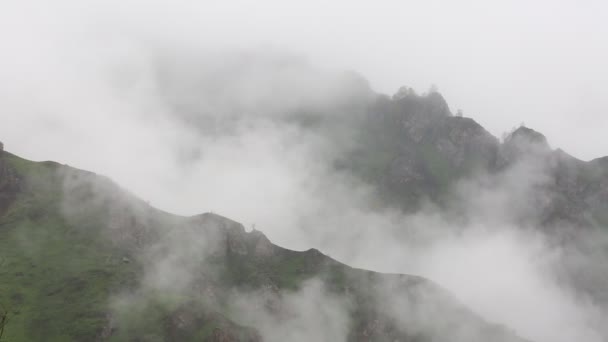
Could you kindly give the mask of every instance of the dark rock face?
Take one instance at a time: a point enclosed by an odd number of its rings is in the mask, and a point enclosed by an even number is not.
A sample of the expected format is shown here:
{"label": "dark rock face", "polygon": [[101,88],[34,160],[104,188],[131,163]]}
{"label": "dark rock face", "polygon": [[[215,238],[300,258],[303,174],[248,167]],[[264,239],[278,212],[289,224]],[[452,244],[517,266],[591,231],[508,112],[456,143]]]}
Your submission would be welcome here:
{"label": "dark rock face", "polygon": [[355,173],[369,174],[368,169],[378,170],[370,180],[379,186],[379,191],[393,204],[406,209],[415,209],[416,203],[422,196],[437,200],[450,184],[462,177],[479,169],[489,169],[495,165],[500,145],[498,140],[472,119],[452,116],[443,97],[436,92],[421,97],[405,90],[390,99],[380,96],[370,108],[367,120],[359,128],[365,136],[369,137],[356,152],[354,157],[346,156],[356,161],[365,160],[354,165],[353,169]]}
{"label": "dark rock face", "polygon": [[452,116],[443,97],[437,92],[422,96],[414,94],[411,89],[403,88],[392,98],[381,96],[369,107],[366,119],[355,128],[362,136],[360,145],[351,154],[344,156],[346,168],[375,186],[386,204],[414,212],[422,200],[428,199],[440,205],[448,205],[446,197],[455,184],[463,180],[474,179],[481,174],[489,176],[491,181],[498,182],[516,168],[527,164],[527,174],[521,174],[525,178],[543,178],[542,182],[532,182],[530,189],[532,206],[519,221],[546,227],[572,225],[578,227],[608,226],[607,203],[608,159],[599,159],[588,163],[576,159],[559,150],[552,150],[545,136],[527,127],[520,127],[509,134],[502,143],[471,118]]}

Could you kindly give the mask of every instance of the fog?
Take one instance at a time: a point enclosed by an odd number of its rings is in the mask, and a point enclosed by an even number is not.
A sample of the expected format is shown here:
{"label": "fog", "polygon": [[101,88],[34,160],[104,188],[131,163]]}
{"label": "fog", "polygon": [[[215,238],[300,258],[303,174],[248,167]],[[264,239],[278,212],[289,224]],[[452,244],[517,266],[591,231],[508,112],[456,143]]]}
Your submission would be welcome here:
{"label": "fog", "polygon": [[[519,217],[526,215],[534,187],[547,181],[545,172],[530,159],[488,185],[481,180],[463,180],[452,192],[468,219],[457,223],[430,203],[417,212],[405,214],[395,209],[377,207],[373,188],[347,173],[337,172],[330,163],[350,148],[358,133],[345,126],[328,136],[289,121],[289,114],[302,109],[333,116],[352,115],[349,105],[368,102],[376,92],[392,94],[404,83],[422,93],[435,83],[454,112],[461,108],[497,136],[522,122],[546,134],[553,147],[560,147],[585,160],[608,154],[608,142],[601,138],[608,125],[608,86],[606,5],[600,1],[526,2],[513,1],[490,5],[483,1],[447,2],[248,2],[177,2],[109,1],[41,3],[8,1],[0,12],[0,80],[0,136],[7,150],[33,160],[50,159],[109,176],[153,206],[184,216],[213,211],[263,231],[276,244],[300,250],[314,247],[349,265],[385,272],[411,273],[431,278],[489,321],[503,324],[532,341],[600,341],[606,338],[605,313],[594,302],[561,283],[553,271],[560,264],[563,251],[540,232],[519,229]],[[314,281],[287,301],[300,308],[306,322],[316,322],[305,302],[322,298],[328,304],[326,315],[337,324],[328,329],[333,337],[344,335],[344,302],[330,297]],[[261,330],[272,339],[310,339],[296,319],[279,330]],[[173,267],[174,260],[161,259],[152,274],[184,271]],[[261,316],[251,324],[267,327],[272,318]],[[163,285],[164,280],[145,280]],[[393,315],[403,316],[396,306]]]}
{"label": "fog", "polygon": [[[84,3],[66,0],[49,4],[33,1],[4,1],[2,13],[3,79],[18,81],[26,76],[24,70],[37,74],[35,66],[42,62],[56,64],[53,72],[76,67],[75,63],[92,62],[103,55],[115,56],[151,42],[211,47],[275,47],[306,56],[319,65],[340,69],[355,70],[365,75],[377,90],[390,94],[404,83],[421,91],[436,83],[454,110],[460,108],[475,118],[496,135],[523,122],[545,133],[553,143],[580,158],[589,159],[605,154],[608,144],[600,138],[606,125],[608,104],[603,96],[607,90],[608,68],[605,63],[608,47],[605,39],[608,29],[605,18],[607,9],[604,1],[505,1],[489,3],[477,0],[452,1],[305,1],[233,1],[229,2],[91,1]],[[17,74],[6,74],[7,69]],[[47,69],[38,78],[51,71]]]}

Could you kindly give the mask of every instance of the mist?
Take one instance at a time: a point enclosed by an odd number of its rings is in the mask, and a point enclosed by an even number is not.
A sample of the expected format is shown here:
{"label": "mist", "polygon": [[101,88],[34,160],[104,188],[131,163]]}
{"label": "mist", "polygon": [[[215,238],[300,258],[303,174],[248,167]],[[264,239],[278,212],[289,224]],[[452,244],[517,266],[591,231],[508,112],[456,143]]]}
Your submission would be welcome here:
{"label": "mist", "polygon": [[[153,206],[177,214],[219,213],[265,233],[273,243],[297,250],[316,248],[345,264],[381,272],[416,274],[435,281],[486,320],[504,325],[532,341],[605,341],[606,309],[561,281],[557,270],[567,256],[559,244],[526,221],[538,188],[548,182],[547,172],[533,160],[525,160],[500,176],[462,180],[450,192],[458,206],[441,209],[429,201],[413,214],[389,207],[379,207],[374,188],[349,173],[335,169],[333,163],[356,146],[359,133],[346,123],[381,93],[393,94],[404,83],[422,93],[436,83],[454,111],[461,108],[497,136],[522,122],[545,133],[554,147],[561,147],[585,160],[608,154],[608,144],[602,138],[608,123],[606,44],[607,25],[601,16],[606,5],[599,2],[513,2],[492,6],[476,1],[454,4],[445,2],[323,3],[238,2],[234,3],[93,2],[89,4],[65,1],[51,5],[33,2],[9,2],[1,12],[0,98],[0,135],[7,150],[35,160],[51,159],[108,176]],[[284,301],[299,313],[280,326],[271,314],[256,316],[255,294],[239,293],[231,304],[246,323],[257,326],[267,340],[323,340],[306,332],[326,321],[336,324],[325,328],[325,340],[345,339],[349,302],[333,297],[314,280]],[[176,290],[169,279],[191,277],[183,255],[172,253],[155,258],[141,283]],[[292,117],[300,112],[332,122],[327,132],[312,129]],[[309,302],[324,303],[324,317],[314,317]],[[387,308],[389,314],[403,319],[405,304]],[[593,263],[606,264],[608,257],[600,252]],[[184,248],[185,241],[172,242],[171,251]],[[592,246],[605,246],[606,240],[590,238]],[[209,242],[195,242],[189,250],[198,250]],[[390,290],[379,292],[390,303]],[[464,220],[452,220],[455,213],[463,213]]]}
{"label": "mist", "polygon": [[[601,140],[608,105],[602,96],[606,91],[607,69],[604,62],[608,49],[605,39],[608,28],[603,18],[607,5],[601,1],[512,1],[488,4],[479,0],[416,2],[412,1],[350,2],[341,1],[323,2],[234,1],[230,3],[181,1],[177,4],[160,1],[92,1],[85,4],[64,0],[51,5],[36,1],[9,1],[4,4],[2,13],[3,79],[17,81],[34,73],[43,78],[50,72],[77,67],[74,58],[93,62],[104,55],[115,55],[121,52],[133,57],[142,44],[163,42],[167,45],[185,45],[197,48],[277,48],[308,56],[319,66],[355,70],[367,76],[375,90],[390,94],[405,83],[421,92],[436,83],[455,110],[461,108],[496,135],[523,122],[543,132],[558,146],[583,159],[590,159],[603,155],[608,146]],[[55,63],[55,68],[35,71],[39,64]],[[71,74],[61,73],[61,79]]]}

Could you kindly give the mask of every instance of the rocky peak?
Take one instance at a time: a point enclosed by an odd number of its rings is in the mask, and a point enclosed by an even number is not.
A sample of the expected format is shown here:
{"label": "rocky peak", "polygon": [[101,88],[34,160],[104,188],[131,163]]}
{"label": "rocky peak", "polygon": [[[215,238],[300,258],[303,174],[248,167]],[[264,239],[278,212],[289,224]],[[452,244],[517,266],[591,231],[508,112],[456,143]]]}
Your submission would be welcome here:
{"label": "rocky peak", "polygon": [[521,126],[506,137],[502,146],[500,165],[504,166],[522,158],[530,158],[528,157],[541,158],[547,157],[550,155],[551,149],[544,135],[532,129],[522,126]]}
{"label": "rocky peak", "polygon": [[423,138],[428,135],[428,131],[438,124],[451,116],[447,103],[440,93],[434,92],[424,95],[416,95],[411,88],[403,87],[393,96],[388,113],[394,117],[394,124],[402,130],[411,139],[416,143],[420,143]]}
{"label": "rocky peak", "polygon": [[266,236],[261,231],[255,230],[247,232],[243,225],[220,215],[213,213],[206,213],[190,218],[194,224],[201,227],[214,236],[217,241],[218,252],[221,254],[228,253],[244,256],[246,255],[258,257],[268,257],[274,254],[274,246]]}
{"label": "rocky peak", "polygon": [[546,149],[550,148],[546,138],[544,135],[532,129],[528,128],[524,126],[521,126],[510,134],[509,134],[505,140],[505,144],[508,145],[510,144],[523,146],[524,145],[534,146]]}
{"label": "rocky peak", "polygon": [[415,116],[420,116],[441,117],[452,116],[447,103],[441,94],[435,91],[422,95],[417,95],[413,89],[405,86],[401,88],[393,95],[392,99],[398,106],[401,112]]}
{"label": "rocky peak", "polygon": [[406,86],[401,86],[398,90],[392,97],[393,100],[400,100],[409,97],[413,97],[417,96],[414,89]]}

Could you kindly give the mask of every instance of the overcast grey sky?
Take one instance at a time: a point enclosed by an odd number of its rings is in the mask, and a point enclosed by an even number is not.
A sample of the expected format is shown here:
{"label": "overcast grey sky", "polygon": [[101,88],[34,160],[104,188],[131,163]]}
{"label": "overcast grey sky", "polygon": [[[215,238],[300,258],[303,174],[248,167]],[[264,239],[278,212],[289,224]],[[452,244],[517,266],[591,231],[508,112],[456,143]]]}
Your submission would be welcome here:
{"label": "overcast grey sky", "polygon": [[[476,0],[454,1],[319,1],[249,1],[228,1],[61,1],[52,3],[20,1],[2,2],[0,38],[5,51],[12,50],[18,57],[29,52],[40,58],[61,58],[60,45],[68,43],[77,48],[83,43],[74,37],[86,37],[93,40],[112,35],[116,37],[137,36],[143,39],[157,38],[196,45],[248,48],[271,47],[307,57],[313,64],[338,69],[352,69],[364,75],[378,92],[392,93],[402,84],[424,92],[432,83],[444,94],[453,110],[461,108],[497,136],[522,122],[546,134],[554,147],[560,147],[582,159],[608,155],[608,139],[603,138],[608,125],[608,7],[608,3],[600,0],[556,1],[547,0],[525,1],[490,1]],[[27,74],[29,66],[23,63],[9,67]],[[54,57],[39,53],[53,49],[55,43]],[[9,115],[3,107],[3,115]]]}
{"label": "overcast grey sky", "polygon": [[[497,1],[467,0],[460,1],[309,1],[297,3],[278,1],[262,4],[255,2],[231,6],[217,6],[214,10],[218,22],[212,25],[221,32],[226,31],[246,41],[270,42],[308,55],[316,62],[339,68],[350,68],[361,72],[378,91],[392,93],[403,83],[422,91],[432,84],[437,84],[453,109],[461,108],[497,135],[522,122],[545,133],[554,146],[560,146],[581,158],[586,159],[608,154],[608,139],[602,138],[608,126],[608,37],[608,4],[604,1]],[[241,27],[246,27],[246,34],[238,33]]]}

